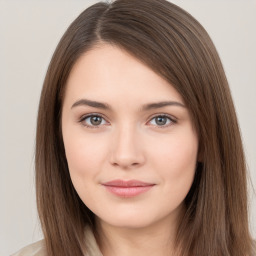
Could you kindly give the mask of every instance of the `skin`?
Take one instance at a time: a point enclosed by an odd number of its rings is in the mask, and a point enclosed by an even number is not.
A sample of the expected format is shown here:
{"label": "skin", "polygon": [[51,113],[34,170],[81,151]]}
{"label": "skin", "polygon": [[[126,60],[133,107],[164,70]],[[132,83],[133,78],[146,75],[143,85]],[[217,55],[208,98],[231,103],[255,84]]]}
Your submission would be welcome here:
{"label": "skin", "polygon": [[[117,47],[109,44],[103,43],[83,54],[75,64],[67,81],[62,113],[62,130],[65,150],[72,182],[78,194],[86,205],[95,213],[99,236],[98,240],[103,256],[118,255],[126,256],[133,255],[171,255],[178,224],[184,210],[183,202],[192,184],[197,160],[198,144],[198,138],[192,124],[189,112],[179,94],[170,84],[133,56]],[[128,180],[138,180],[154,184],[149,191],[133,197],[121,197],[111,193],[101,184],[115,179]],[[171,101],[177,104],[141,110],[146,104]],[[87,106],[82,99],[104,103],[109,105],[111,109],[103,109],[96,106]],[[103,116],[94,122],[91,115],[99,115]],[[164,114],[169,116],[160,118]]]}

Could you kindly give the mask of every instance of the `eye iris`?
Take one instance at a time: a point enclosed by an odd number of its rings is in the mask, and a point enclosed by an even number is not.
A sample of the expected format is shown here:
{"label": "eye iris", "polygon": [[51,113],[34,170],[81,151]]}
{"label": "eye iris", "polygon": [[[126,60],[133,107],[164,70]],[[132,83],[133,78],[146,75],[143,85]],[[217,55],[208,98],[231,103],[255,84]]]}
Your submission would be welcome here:
{"label": "eye iris", "polygon": [[92,116],[90,119],[91,124],[94,125],[100,125],[102,121],[102,117],[96,116]]}
{"label": "eye iris", "polygon": [[167,118],[166,117],[158,116],[160,117],[156,117],[156,124],[159,125],[165,125],[167,121]]}

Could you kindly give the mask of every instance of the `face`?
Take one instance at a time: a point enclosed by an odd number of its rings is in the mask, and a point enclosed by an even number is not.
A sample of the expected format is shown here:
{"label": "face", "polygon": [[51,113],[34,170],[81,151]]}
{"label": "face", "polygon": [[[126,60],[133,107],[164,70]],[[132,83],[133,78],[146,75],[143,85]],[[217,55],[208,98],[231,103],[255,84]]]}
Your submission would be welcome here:
{"label": "face", "polygon": [[193,181],[197,159],[198,141],[188,110],[178,92],[166,81],[138,60],[119,48],[106,44],[102,44],[81,56],[72,69],[67,84],[62,113],[62,130],[66,156],[72,182],[78,194],[86,206],[96,215],[98,220],[113,226],[122,227],[145,227],[163,221],[175,221],[180,214],[184,201]]}

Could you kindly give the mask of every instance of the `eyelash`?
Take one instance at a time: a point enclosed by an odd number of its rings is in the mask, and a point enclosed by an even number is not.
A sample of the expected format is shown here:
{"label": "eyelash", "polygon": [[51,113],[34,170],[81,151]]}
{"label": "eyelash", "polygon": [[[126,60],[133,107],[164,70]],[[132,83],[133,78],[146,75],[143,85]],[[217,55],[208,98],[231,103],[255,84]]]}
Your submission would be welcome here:
{"label": "eyelash", "polygon": [[[84,121],[89,118],[94,117],[100,117],[106,121],[103,115],[97,113],[93,113],[81,117],[81,119],[79,121],[82,125],[90,129],[100,128],[101,125],[97,125],[95,126],[91,125],[87,125]],[[153,125],[156,127],[161,129],[166,128],[172,125],[177,123],[177,119],[176,121],[172,116],[165,114],[156,114],[158,115],[154,115],[149,121],[149,122],[153,120],[158,117],[165,118],[169,119],[170,123],[171,124],[165,125]]]}

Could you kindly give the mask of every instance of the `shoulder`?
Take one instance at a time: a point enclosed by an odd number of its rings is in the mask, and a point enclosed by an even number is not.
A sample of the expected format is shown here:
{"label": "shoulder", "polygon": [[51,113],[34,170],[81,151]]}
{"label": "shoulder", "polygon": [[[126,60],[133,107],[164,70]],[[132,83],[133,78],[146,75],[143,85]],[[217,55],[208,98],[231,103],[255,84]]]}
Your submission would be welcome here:
{"label": "shoulder", "polygon": [[34,243],[27,246],[15,253],[10,256],[46,256],[44,244],[44,240],[40,240],[40,241]]}

